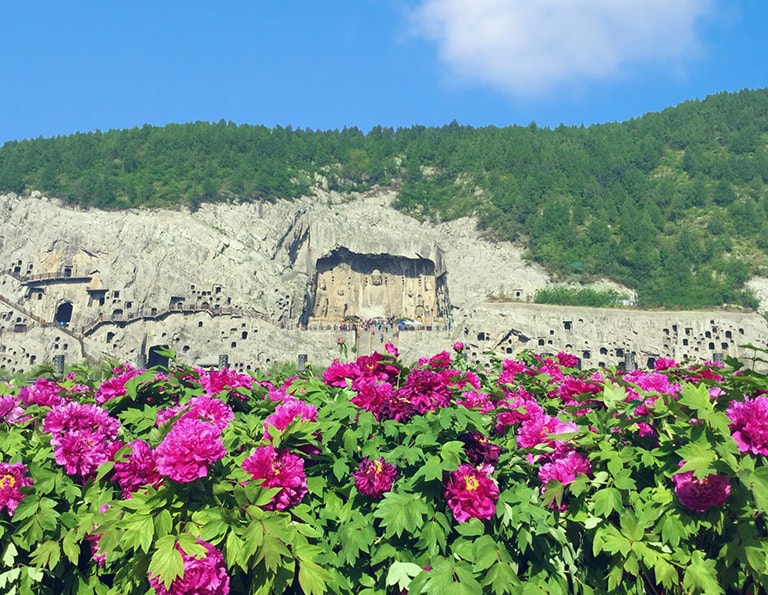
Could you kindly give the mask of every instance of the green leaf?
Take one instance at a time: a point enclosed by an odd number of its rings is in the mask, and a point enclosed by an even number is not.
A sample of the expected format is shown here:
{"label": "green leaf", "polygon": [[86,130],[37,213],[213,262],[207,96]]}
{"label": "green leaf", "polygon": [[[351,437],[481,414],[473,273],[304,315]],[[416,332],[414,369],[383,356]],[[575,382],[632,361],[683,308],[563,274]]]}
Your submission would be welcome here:
{"label": "green leaf", "polygon": [[61,556],[61,549],[58,542],[49,540],[40,544],[32,554],[31,560],[35,565],[48,567],[52,571],[59,561]]}
{"label": "green leaf", "polygon": [[302,590],[305,595],[321,595],[327,591],[327,583],[330,579],[330,575],[326,570],[316,563],[311,561],[303,561],[299,563],[298,579]]}
{"label": "green leaf", "polygon": [[464,451],[464,443],[461,441],[449,441],[442,444],[440,451],[440,456],[445,464],[445,469],[449,471],[458,469],[458,468],[461,463],[461,455]]}
{"label": "green leaf", "polygon": [[483,585],[490,587],[493,592],[497,595],[516,593],[520,592],[520,580],[514,570],[509,564],[501,562],[496,562],[486,574]]}
{"label": "green leaf", "polygon": [[657,583],[661,584],[668,589],[672,589],[679,584],[679,576],[676,568],[660,557],[657,557],[654,567],[654,571]]}
{"label": "green leaf", "polygon": [[418,470],[414,473],[413,478],[417,479],[423,476],[426,481],[437,480],[442,478],[445,470],[448,470],[447,466],[444,468],[439,457],[435,456],[431,456],[424,464],[420,466]]}
{"label": "green leaf", "polygon": [[707,421],[714,412],[713,402],[709,395],[708,387],[704,384],[696,385],[685,383],[682,388],[682,392],[678,402],[682,405],[690,408],[696,410],[697,416],[702,419]]}
{"label": "green leaf", "polygon": [[69,531],[64,536],[62,543],[62,549],[67,559],[72,564],[77,564],[80,553],[80,545],[76,539],[73,531]]}
{"label": "green leaf", "polygon": [[625,388],[609,382],[606,382],[601,396],[604,404],[609,411],[615,411],[618,404],[622,403],[626,400],[627,394]]}
{"label": "green leaf", "polygon": [[139,547],[143,552],[148,553],[154,537],[154,524],[152,516],[148,514],[135,513],[135,514],[126,516],[121,523],[125,530],[122,541],[126,547],[131,548]]}
{"label": "green leaf", "polygon": [[386,578],[386,586],[397,585],[399,591],[403,591],[407,590],[413,578],[423,570],[419,565],[412,563],[395,561],[389,568]]}
{"label": "green leaf", "polygon": [[664,542],[676,549],[679,545],[681,540],[687,537],[689,533],[676,513],[668,513],[662,517],[661,524],[661,535]]}
{"label": "green leaf", "polygon": [[2,560],[4,566],[9,567],[13,566],[15,559],[19,552],[13,542],[9,541],[4,552],[3,551]]}
{"label": "green leaf", "polygon": [[227,535],[225,549],[225,556],[228,566],[238,565],[244,572],[248,570],[247,560],[245,558],[245,552],[244,543],[232,529]]}
{"label": "green leaf", "polygon": [[484,535],[485,531],[485,527],[482,521],[476,518],[472,518],[467,521],[462,523],[458,523],[455,527],[455,530],[461,535],[467,537]]}
{"label": "green leaf", "polygon": [[745,473],[740,473],[739,475],[750,490],[755,501],[755,504],[758,510],[763,513],[768,513],[768,467],[762,466],[753,471]]}
{"label": "green leaf", "polygon": [[724,593],[724,591],[719,584],[716,571],[716,565],[714,560],[705,558],[703,553],[698,550],[693,550],[691,557],[691,562],[687,567],[684,574],[683,582],[688,592],[700,592],[706,595],[716,595]]}
{"label": "green leaf", "polygon": [[156,540],[156,549],[151,558],[149,566],[149,574],[158,578],[167,590],[173,580],[183,575],[184,567],[183,560],[180,552],[176,548],[176,538],[172,535],[167,535]]}
{"label": "green leaf", "polygon": [[382,520],[385,531],[385,538],[396,534],[399,538],[404,531],[414,534],[421,528],[424,522],[424,517],[429,513],[429,509],[422,496],[415,494],[400,494],[392,492],[387,492],[374,511],[373,516]]}
{"label": "green leaf", "polygon": [[623,512],[623,506],[621,493],[615,487],[607,487],[595,492],[592,497],[594,504],[594,511],[595,515],[606,518],[613,512]]}

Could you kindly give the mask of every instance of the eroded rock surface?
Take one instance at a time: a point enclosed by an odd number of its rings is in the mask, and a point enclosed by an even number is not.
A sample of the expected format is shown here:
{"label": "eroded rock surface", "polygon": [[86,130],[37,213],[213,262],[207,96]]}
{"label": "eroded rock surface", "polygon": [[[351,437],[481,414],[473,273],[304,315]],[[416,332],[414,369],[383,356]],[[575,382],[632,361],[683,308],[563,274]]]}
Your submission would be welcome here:
{"label": "eroded rock surface", "polygon": [[[479,239],[473,220],[465,219],[434,225],[412,219],[391,208],[392,193],[376,192],[351,198],[319,191],[316,195],[291,202],[203,205],[198,211],[136,210],[113,212],[72,209],[38,194],[0,197],[0,367],[20,371],[62,354],[71,362],[84,358],[135,361],[157,346],[169,346],[187,364],[216,365],[220,354],[227,354],[231,366],[257,368],[307,353],[310,362],[325,366],[335,356],[338,337],[361,353],[382,349],[385,342],[397,343],[406,360],[449,347],[456,339],[467,343],[473,358],[482,362],[490,350],[509,357],[525,349],[544,352],[572,351],[590,365],[621,363],[628,353],[636,355],[639,366],[659,356],[706,360],[720,353],[742,357],[746,342],[765,347],[768,328],[763,317],[745,312],[650,313],[619,309],[599,310],[536,306],[529,303],[535,291],[550,282],[542,268],[526,262],[518,246]],[[341,322],[356,316],[371,321],[355,331]],[[415,322],[405,330],[391,323],[404,317]]]}

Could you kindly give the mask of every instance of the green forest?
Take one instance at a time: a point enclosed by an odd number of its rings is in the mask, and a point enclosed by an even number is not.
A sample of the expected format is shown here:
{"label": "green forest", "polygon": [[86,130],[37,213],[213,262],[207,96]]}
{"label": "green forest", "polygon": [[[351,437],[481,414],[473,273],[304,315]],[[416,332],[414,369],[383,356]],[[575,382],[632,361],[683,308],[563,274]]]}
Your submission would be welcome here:
{"label": "green forest", "polygon": [[0,148],[0,191],[22,193],[33,189],[83,208],[187,207],[195,211],[204,202],[274,201],[310,194],[320,181],[341,192],[363,191],[379,185],[397,190],[396,208],[414,216],[439,221],[469,215],[476,216],[483,234],[492,239],[520,242],[529,256],[562,281],[586,281],[605,276],[636,290],[641,307],[698,308],[726,305],[756,307],[756,299],[743,285],[752,275],[768,275],[768,89],[716,94],[623,122],[577,127],[540,128],[535,125],[474,128],[453,122],[442,127],[374,128],[366,133],[354,127],[328,131],[203,122],[94,132],[10,142]]}

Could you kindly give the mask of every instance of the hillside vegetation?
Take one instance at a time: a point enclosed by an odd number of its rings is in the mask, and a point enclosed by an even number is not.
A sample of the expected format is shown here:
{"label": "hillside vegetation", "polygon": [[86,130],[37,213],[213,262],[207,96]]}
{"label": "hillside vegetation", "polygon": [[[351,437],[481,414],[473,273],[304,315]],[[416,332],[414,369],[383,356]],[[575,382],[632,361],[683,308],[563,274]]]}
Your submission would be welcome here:
{"label": "hillside vegetation", "polygon": [[38,190],[77,206],[107,209],[185,205],[195,210],[202,202],[288,199],[306,194],[322,180],[335,190],[359,191],[380,185],[398,189],[397,209],[437,221],[475,214],[484,233],[493,238],[522,242],[531,257],[561,279],[611,278],[636,290],[641,306],[691,308],[730,304],[755,306],[755,298],[743,289],[746,279],[768,273],[768,89],[719,94],[620,123],[550,129],[526,126],[472,128],[454,123],[438,128],[375,128],[366,134],[355,128],[325,131],[202,122],[89,133],[6,143],[0,150],[0,191]]}

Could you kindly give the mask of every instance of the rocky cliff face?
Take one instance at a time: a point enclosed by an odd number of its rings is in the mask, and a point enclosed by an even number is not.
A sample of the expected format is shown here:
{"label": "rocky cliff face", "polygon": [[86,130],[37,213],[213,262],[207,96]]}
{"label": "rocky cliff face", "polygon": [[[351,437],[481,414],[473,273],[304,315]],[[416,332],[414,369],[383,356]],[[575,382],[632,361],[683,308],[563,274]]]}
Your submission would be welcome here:
{"label": "rocky cliff face", "polygon": [[[75,210],[40,195],[0,197],[0,367],[18,371],[62,354],[70,361],[110,357],[124,361],[137,360],[154,346],[170,346],[184,362],[196,365],[215,365],[222,353],[238,368],[259,367],[307,353],[311,362],[326,364],[333,358],[337,338],[342,337],[360,353],[383,348],[385,342],[398,343],[407,359],[447,347],[457,338],[471,344],[478,360],[487,349],[510,355],[526,348],[542,351],[571,350],[579,354],[597,352],[609,366],[633,351],[645,357],[673,355],[705,359],[714,352],[740,355],[740,340],[765,347],[766,323],[759,315],[738,314],[739,321],[724,323],[725,313],[690,314],[704,326],[689,325],[688,345],[671,341],[673,322],[680,314],[644,316],[641,334],[625,322],[640,314],[629,310],[575,311],[535,307],[526,302],[549,280],[543,269],[525,262],[517,246],[479,240],[473,221],[466,219],[430,226],[391,209],[392,194],[376,193],[352,198],[321,192],[294,202],[229,205],[204,205],[197,211],[119,211]],[[409,317],[418,320],[407,331],[375,322],[355,331],[339,327],[339,317],[356,315],[365,318]],[[491,303],[487,296],[504,296],[510,301]]]}

